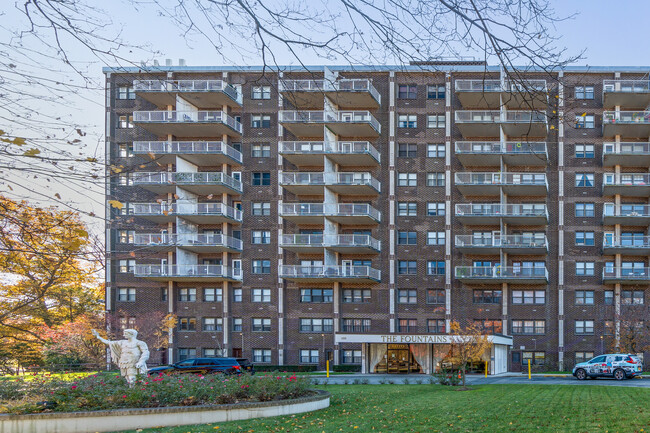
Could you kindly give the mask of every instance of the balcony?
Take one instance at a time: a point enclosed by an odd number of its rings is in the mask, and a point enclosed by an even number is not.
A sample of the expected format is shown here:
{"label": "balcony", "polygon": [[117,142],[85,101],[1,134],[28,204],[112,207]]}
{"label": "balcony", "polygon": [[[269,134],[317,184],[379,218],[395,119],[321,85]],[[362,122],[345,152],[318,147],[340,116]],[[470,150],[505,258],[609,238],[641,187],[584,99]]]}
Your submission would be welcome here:
{"label": "balcony", "polygon": [[367,204],[345,203],[333,204],[311,203],[283,203],[279,213],[283,218],[298,224],[324,224],[323,218],[327,218],[337,223],[344,225],[368,225],[380,223],[380,214],[378,210]]}
{"label": "balcony", "polygon": [[650,236],[633,236],[623,235],[619,237],[615,237],[605,236],[603,240],[603,254],[609,255],[620,254],[632,256],[646,256],[650,255]]}
{"label": "balcony", "polygon": [[242,103],[242,95],[238,93],[235,87],[221,80],[135,80],[133,84],[135,93],[144,99],[157,105],[158,107],[163,108],[176,105],[176,97],[179,96],[193,105],[199,108],[210,108],[221,107],[225,105],[233,107],[241,107]]}
{"label": "balcony", "polygon": [[186,142],[176,141],[171,142],[165,141],[135,141],[133,144],[133,154],[140,155],[152,159],[161,164],[175,164],[177,156],[189,162],[198,166],[218,166],[223,164],[238,165],[242,165],[242,154],[227,144],[219,141],[190,141]]}
{"label": "balcony", "polygon": [[603,284],[614,284],[618,283],[623,284],[647,284],[650,280],[650,268],[646,267],[605,267],[603,270]]}
{"label": "balcony", "polygon": [[195,224],[218,224],[227,223],[238,224],[242,222],[242,212],[234,208],[221,203],[204,203],[182,202],[181,201],[174,203],[133,203],[133,215],[158,223],[164,223],[175,222],[176,216]]}
{"label": "balcony", "polygon": [[167,282],[171,281],[180,282],[217,282],[230,281],[234,282],[242,280],[241,270],[221,265],[136,265],[134,275],[136,277],[149,279],[154,281]]}
{"label": "balcony", "polygon": [[371,80],[365,79],[341,79],[333,82],[321,79],[322,80],[279,80],[279,90],[295,107],[302,108],[322,108],[324,104],[323,94],[325,95],[339,107],[344,109],[361,108],[378,108],[381,103],[381,97],[379,93],[372,84]]}
{"label": "balcony", "polygon": [[506,267],[500,266],[456,266],[455,271],[455,278],[464,282],[485,283],[503,283],[526,284],[544,284],[548,282],[548,272],[546,268]]}
{"label": "balcony", "polygon": [[242,184],[241,182],[222,172],[139,172],[134,173],[133,184],[144,188],[150,191],[158,193],[174,193],[177,186],[192,193],[200,195],[219,194],[233,194],[238,195],[242,193]]}
{"label": "balcony", "polygon": [[313,266],[291,265],[280,266],[280,277],[290,281],[305,283],[337,282],[358,283],[375,283],[381,281],[381,271],[367,266]]}
{"label": "balcony", "polygon": [[492,80],[455,80],[455,87],[456,94],[463,107],[470,108],[494,108],[498,109],[502,104],[510,108],[524,108],[545,109],[548,104],[548,94],[546,80],[531,80],[524,83],[506,82],[502,83],[500,79]]}
{"label": "balcony", "polygon": [[644,108],[650,105],[650,81],[646,80],[603,80],[603,104],[605,108],[613,108],[617,106],[632,108]]}
{"label": "balcony", "polygon": [[549,215],[546,204],[478,204],[471,203],[467,204],[455,204],[455,216],[463,225],[500,225],[501,221],[512,226],[538,226],[548,224]]}
{"label": "balcony", "polygon": [[480,172],[461,172],[455,174],[455,183],[460,192],[466,196],[499,196],[502,188],[504,193],[510,196],[546,196],[548,191],[548,185],[545,173],[518,173]]}
{"label": "balcony", "polygon": [[455,113],[455,123],[461,133],[465,137],[499,137],[501,126],[506,135],[511,136],[545,137],[548,132],[548,121],[545,113],[533,111],[507,111],[505,112],[495,111],[456,110]]}
{"label": "balcony", "polygon": [[283,110],[279,112],[279,122],[290,132],[297,137],[324,137],[324,125],[335,134],[345,137],[363,138],[368,137],[375,138],[379,136],[381,131],[381,126],[375,117],[368,111],[293,111]]}
{"label": "balcony", "polygon": [[456,249],[464,253],[475,254],[500,254],[501,251],[514,254],[527,255],[540,255],[547,254],[548,250],[548,244],[546,236],[540,237],[535,237],[527,235],[513,235],[495,236],[488,238],[482,238],[471,235],[457,235],[455,238],[455,245]]}
{"label": "balcony", "polygon": [[603,166],[612,166],[619,165],[627,167],[646,167],[650,165],[650,143],[646,142],[623,142],[619,143],[603,143]]}
{"label": "balcony", "polygon": [[548,160],[547,147],[546,142],[541,142],[511,141],[502,143],[500,142],[479,142],[459,141],[455,143],[455,153],[460,162],[465,166],[500,166],[502,157],[504,163],[510,166],[546,166]]}
{"label": "balcony", "polygon": [[607,196],[616,195],[631,197],[650,197],[650,174],[646,173],[622,173],[618,174],[612,173],[604,173],[603,178],[603,195]]}
{"label": "balcony", "polygon": [[619,135],[624,138],[646,138],[650,137],[650,111],[603,111],[603,137],[612,137]]}
{"label": "balcony", "polygon": [[646,226],[650,225],[650,205],[638,204],[626,204],[618,206],[612,203],[605,203],[603,210],[603,225],[609,225],[620,224],[632,226]]}
{"label": "balcony", "polygon": [[241,137],[243,129],[241,124],[232,117],[221,111],[164,111],[135,111],[133,120],[135,124],[158,136],[165,136],[169,134],[182,137],[215,137],[225,135],[237,138]]}
{"label": "balcony", "polygon": [[337,252],[355,254],[374,254],[380,252],[380,242],[368,235],[343,234],[333,235],[311,234],[286,234],[281,236],[280,243],[281,247],[290,251],[301,253],[322,253],[324,248],[330,249]]}
{"label": "balcony", "polygon": [[323,166],[325,156],[341,166],[375,166],[380,164],[380,154],[371,143],[366,141],[352,142],[331,142],[317,141],[313,142],[305,141],[283,141],[278,143],[279,153],[288,161],[297,166]]}
{"label": "balcony", "polygon": [[136,234],[134,244],[139,247],[145,247],[150,250],[161,250],[166,251],[177,247],[189,251],[197,253],[217,253],[228,252],[237,253],[243,251],[243,242],[239,239],[219,234],[204,234],[196,233],[174,234],[150,233],[148,234]]}
{"label": "balcony", "polygon": [[324,190],[325,186],[332,191],[342,195],[368,196],[380,194],[380,182],[367,172],[336,172],[332,173],[312,172],[283,172],[280,180],[280,184],[283,188],[292,193],[298,195],[324,195]]}

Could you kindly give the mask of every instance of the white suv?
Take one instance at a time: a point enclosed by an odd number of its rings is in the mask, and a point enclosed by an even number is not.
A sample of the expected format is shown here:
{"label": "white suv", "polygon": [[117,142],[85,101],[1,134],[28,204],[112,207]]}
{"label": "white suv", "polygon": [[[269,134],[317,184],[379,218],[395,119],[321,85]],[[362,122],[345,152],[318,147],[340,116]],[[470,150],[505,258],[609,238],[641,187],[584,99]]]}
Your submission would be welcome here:
{"label": "white suv", "polygon": [[579,380],[583,380],[588,377],[592,378],[603,377],[612,377],[618,380],[635,377],[637,375],[641,375],[643,368],[642,362],[638,356],[633,354],[606,354],[595,357],[589,361],[580,363],[575,366],[573,370],[573,375]]}

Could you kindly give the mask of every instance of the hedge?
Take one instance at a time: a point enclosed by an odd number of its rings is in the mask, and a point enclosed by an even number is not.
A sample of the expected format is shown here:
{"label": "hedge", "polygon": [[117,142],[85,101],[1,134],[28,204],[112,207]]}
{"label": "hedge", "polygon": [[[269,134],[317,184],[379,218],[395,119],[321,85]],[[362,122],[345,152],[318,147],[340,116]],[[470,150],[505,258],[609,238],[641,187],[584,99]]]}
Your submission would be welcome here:
{"label": "hedge", "polygon": [[334,372],[361,372],[361,365],[334,365],[332,368]]}
{"label": "hedge", "polygon": [[308,372],[317,371],[317,365],[269,365],[265,364],[261,365],[255,363],[254,368],[256,372],[271,372],[275,371],[286,372]]}

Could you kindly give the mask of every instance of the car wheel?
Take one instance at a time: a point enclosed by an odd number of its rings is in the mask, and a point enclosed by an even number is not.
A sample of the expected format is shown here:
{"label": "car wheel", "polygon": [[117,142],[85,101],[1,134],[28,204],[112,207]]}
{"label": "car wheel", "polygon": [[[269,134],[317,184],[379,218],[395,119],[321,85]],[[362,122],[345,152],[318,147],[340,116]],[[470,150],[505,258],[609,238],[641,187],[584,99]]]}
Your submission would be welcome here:
{"label": "car wheel", "polygon": [[620,381],[626,379],[626,375],[623,369],[618,369],[614,371],[614,377],[615,379]]}
{"label": "car wheel", "polygon": [[586,371],[583,369],[578,369],[575,375],[578,380],[585,380],[587,377]]}

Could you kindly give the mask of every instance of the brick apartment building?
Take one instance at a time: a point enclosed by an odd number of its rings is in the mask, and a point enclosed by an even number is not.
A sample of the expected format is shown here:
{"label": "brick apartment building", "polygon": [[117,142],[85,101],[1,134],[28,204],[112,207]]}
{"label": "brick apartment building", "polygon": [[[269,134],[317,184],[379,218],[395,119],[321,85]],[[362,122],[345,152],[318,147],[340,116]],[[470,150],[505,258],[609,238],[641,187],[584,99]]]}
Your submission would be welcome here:
{"label": "brick apartment building", "polygon": [[650,113],[649,68],[629,67],[568,68],[558,72],[521,72],[511,81],[498,68],[471,61],[439,65],[284,68],[280,72],[259,67],[198,67],[106,68],[106,158],[117,168],[106,185],[106,197],[124,205],[107,209],[107,311],[118,313],[125,327],[140,315],[171,312],[180,319],[169,349],[155,352],[152,362],[175,362],[189,357],[239,356],[274,365],[318,364],[361,364],[363,372],[430,372],[440,366],[447,351],[449,322],[480,323],[495,342],[489,372],[518,371],[530,360],[541,369],[565,368],[612,347],[631,321],[642,327],[650,276]]}

